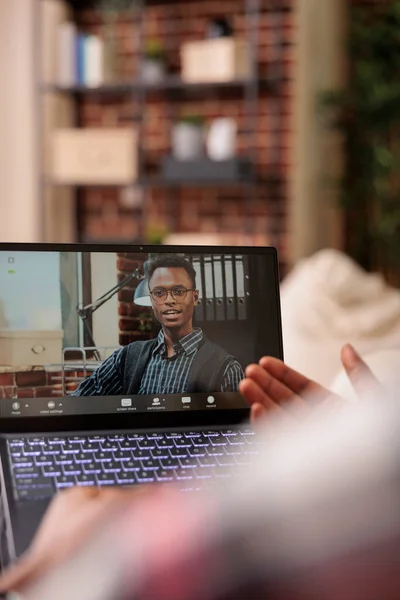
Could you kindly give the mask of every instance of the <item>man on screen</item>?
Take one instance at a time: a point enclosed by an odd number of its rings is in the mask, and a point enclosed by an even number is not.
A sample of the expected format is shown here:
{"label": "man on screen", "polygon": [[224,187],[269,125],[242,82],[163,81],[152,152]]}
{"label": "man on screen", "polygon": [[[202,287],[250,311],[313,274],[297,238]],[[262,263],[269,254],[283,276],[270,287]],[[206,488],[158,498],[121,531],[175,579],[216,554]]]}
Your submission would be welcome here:
{"label": "man on screen", "polygon": [[112,354],[91,376],[82,382],[72,396],[90,396],[160,394],[168,394],[206,392],[237,392],[240,381],[244,378],[244,372],[238,361],[221,347],[207,339],[201,329],[193,327],[194,310],[198,303],[199,293],[196,287],[196,273],[190,262],[183,258],[175,255],[160,255],[146,263],[146,272],[153,311],[162,328],[156,339],[134,342]]}

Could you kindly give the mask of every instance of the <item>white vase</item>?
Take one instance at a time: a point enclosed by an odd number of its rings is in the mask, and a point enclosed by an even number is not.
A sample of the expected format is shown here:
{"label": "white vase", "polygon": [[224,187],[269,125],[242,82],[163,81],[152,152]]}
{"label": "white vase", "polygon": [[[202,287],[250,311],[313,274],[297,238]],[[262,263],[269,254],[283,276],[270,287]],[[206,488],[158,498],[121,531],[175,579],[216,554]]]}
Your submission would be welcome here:
{"label": "white vase", "polygon": [[156,84],[162,81],[165,77],[166,72],[165,68],[165,64],[161,61],[152,59],[144,58],[141,64],[141,80],[146,83],[151,84]]}
{"label": "white vase", "polygon": [[236,153],[237,125],[234,119],[226,118],[218,118],[213,121],[210,127],[207,137],[207,152],[210,159],[217,161],[228,160],[234,157]]}
{"label": "white vase", "polygon": [[172,134],[172,151],[173,155],[177,160],[186,161],[191,161],[199,159],[203,156],[204,138],[203,127],[188,123],[180,123],[174,126]]}

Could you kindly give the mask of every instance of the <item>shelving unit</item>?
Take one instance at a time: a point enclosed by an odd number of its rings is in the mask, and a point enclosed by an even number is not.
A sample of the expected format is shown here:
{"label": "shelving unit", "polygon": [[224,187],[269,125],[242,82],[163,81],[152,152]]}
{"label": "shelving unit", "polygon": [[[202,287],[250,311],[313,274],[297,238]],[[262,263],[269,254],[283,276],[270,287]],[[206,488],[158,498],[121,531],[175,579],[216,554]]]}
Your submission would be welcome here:
{"label": "shelving unit", "polygon": [[[253,205],[261,186],[267,203],[271,191],[283,182],[273,166],[278,163],[281,149],[280,107],[282,86],[285,82],[283,69],[282,52],[283,45],[281,20],[291,4],[283,0],[269,0],[267,10],[274,15],[276,28],[274,45],[267,77],[261,77],[258,59],[259,23],[262,0],[244,0],[245,36],[250,52],[250,77],[222,83],[208,84],[187,84],[176,74],[169,74],[158,84],[148,84],[133,78],[127,82],[105,85],[95,88],[77,85],[63,89],[55,83],[45,84],[41,81],[41,57],[37,57],[38,114],[42,115],[43,97],[47,94],[68,95],[75,103],[75,126],[80,126],[79,101],[87,98],[132,100],[132,114],[125,118],[127,125],[134,124],[139,132],[139,175],[132,185],[145,190],[162,187],[167,195],[170,208],[170,228],[175,231],[178,220],[176,197],[185,186],[218,188],[225,186],[237,186],[247,207]],[[166,179],[160,171],[151,174],[146,167],[146,158],[143,146],[143,140],[147,101],[159,96],[164,104],[167,124],[174,123],[177,113],[177,105],[188,100],[219,97],[243,103],[245,118],[241,134],[245,142],[245,151],[243,155],[253,166],[245,176],[226,180],[222,176],[214,179],[182,176],[173,180]],[[267,95],[273,105],[274,125],[270,142],[271,165],[261,176],[257,171],[257,119],[260,94]],[[191,0],[136,0],[132,9],[132,33],[139,41],[139,52],[143,55],[146,8],[152,6],[159,5],[176,7],[181,2],[186,3]],[[81,10],[96,7],[96,0],[67,0],[76,18]],[[122,186],[79,185],[74,187],[76,207],[87,188],[117,188]],[[39,165],[39,182],[42,199],[46,186],[58,186],[43,172],[43,165]],[[146,209],[144,200],[141,222],[141,237],[133,241],[142,242],[146,224]],[[36,47],[40,48],[41,22],[39,13],[36,18]],[[246,209],[245,230],[250,235],[253,225],[250,217],[250,211]],[[273,244],[276,231],[272,209],[269,234]],[[39,127],[44,125],[41,117]],[[42,157],[42,146],[38,155]],[[169,18],[175,18],[171,11]],[[40,9],[42,0],[38,0]]]}

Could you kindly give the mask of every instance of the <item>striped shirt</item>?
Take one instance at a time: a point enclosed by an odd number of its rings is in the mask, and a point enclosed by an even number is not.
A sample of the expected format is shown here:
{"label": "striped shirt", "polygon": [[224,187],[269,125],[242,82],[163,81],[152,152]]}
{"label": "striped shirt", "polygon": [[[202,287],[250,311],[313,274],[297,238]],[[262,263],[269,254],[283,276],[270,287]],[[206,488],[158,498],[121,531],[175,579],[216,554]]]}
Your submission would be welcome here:
{"label": "striped shirt", "polygon": [[[157,338],[157,344],[143,374],[140,387],[139,394],[173,394],[185,392],[191,367],[196,353],[203,338],[202,329],[196,329],[173,345],[174,353],[170,358],[167,354],[163,331],[161,330]],[[122,386],[123,377],[121,364],[122,360],[122,349],[120,349],[103,362],[90,377],[84,380],[70,396],[97,396],[120,395],[126,393]],[[237,392],[239,383],[244,377],[243,369],[237,360],[232,358],[226,367],[223,377],[220,390],[211,390],[209,391]]]}

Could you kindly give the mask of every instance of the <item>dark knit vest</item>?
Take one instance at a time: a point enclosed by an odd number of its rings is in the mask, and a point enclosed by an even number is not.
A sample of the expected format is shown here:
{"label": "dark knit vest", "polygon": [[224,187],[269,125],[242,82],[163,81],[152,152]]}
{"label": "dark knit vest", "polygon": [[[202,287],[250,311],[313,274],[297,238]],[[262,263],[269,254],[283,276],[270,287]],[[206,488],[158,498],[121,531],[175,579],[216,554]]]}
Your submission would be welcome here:
{"label": "dark knit vest", "polygon": [[[181,393],[212,392],[221,391],[221,385],[226,368],[233,358],[223,348],[203,337],[192,363],[188,377],[186,389],[176,392]],[[153,340],[134,342],[123,348],[121,368],[123,394],[132,395],[138,395],[143,375],[154,350],[158,342],[157,338]]]}

